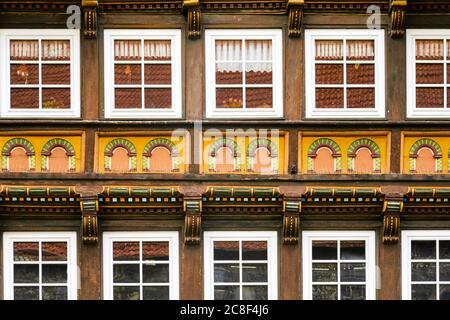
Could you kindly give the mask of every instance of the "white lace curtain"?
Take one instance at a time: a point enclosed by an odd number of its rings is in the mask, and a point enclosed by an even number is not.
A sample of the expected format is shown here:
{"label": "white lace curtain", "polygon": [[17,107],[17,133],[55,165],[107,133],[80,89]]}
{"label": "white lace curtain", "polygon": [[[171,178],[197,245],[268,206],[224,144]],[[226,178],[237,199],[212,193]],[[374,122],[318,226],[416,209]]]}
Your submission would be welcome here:
{"label": "white lace curtain", "polygon": [[[171,42],[166,40],[145,40],[144,43],[144,56],[146,60],[170,60],[171,56]],[[116,59],[121,60],[140,60],[141,56],[141,40],[116,40],[114,46],[114,52]]]}
{"label": "white lace curtain", "polygon": [[[343,56],[343,41],[337,40],[316,40],[315,43],[316,60],[342,60]],[[346,45],[347,53],[347,57],[353,59],[353,60],[362,59],[362,60],[373,59],[374,55],[374,41],[370,40],[347,40]]]}
{"label": "white lace curtain", "polygon": [[416,57],[419,59],[437,59],[435,60],[443,59],[443,53],[444,49],[443,42],[442,40],[417,40],[416,43]]}
{"label": "white lace curtain", "polygon": [[[39,56],[39,42],[35,40],[12,40],[10,43],[10,54],[11,60],[38,60]],[[42,50],[42,59],[59,60],[70,60],[70,42],[66,40],[44,40],[41,42]]]}
{"label": "white lace curtain", "polygon": [[[272,40],[245,40],[245,61],[265,61],[263,62],[247,62],[245,67],[246,71],[263,72],[272,72]],[[216,61],[239,61],[243,59],[242,40],[216,40],[215,45]],[[242,71],[242,67],[241,63],[219,63],[217,67],[217,71],[222,72],[229,72]]]}

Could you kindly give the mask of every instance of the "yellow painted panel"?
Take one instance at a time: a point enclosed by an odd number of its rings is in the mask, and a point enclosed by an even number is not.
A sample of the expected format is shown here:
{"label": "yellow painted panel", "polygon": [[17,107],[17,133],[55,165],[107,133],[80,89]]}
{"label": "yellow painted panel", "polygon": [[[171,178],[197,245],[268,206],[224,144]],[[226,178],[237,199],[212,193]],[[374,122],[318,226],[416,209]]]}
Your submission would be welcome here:
{"label": "yellow painted panel", "polygon": [[425,139],[431,139],[435,141],[441,148],[442,152],[442,173],[449,173],[449,165],[448,167],[449,160],[448,153],[450,149],[450,136],[436,135],[428,135],[427,136],[425,132],[420,135],[412,133],[403,133],[402,160],[402,165],[401,169],[402,173],[411,173],[410,163],[409,158],[411,148],[418,140]]}

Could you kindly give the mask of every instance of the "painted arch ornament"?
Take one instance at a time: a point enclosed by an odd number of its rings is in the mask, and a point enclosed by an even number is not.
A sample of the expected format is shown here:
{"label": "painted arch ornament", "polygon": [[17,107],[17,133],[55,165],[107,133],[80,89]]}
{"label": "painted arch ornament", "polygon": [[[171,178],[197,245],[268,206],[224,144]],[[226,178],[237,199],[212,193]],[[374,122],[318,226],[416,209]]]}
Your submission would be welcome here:
{"label": "painted arch ornament", "polygon": [[104,171],[111,171],[112,157],[115,149],[120,147],[125,149],[128,154],[130,164],[129,165],[129,171],[137,171],[137,152],[135,147],[133,143],[126,139],[122,138],[118,138],[111,141],[106,145],[104,153]]}
{"label": "painted arch ornament", "polygon": [[410,149],[409,154],[409,170],[412,174],[416,172],[416,160],[418,157],[418,153],[421,148],[428,148],[432,150],[434,159],[435,159],[435,163],[436,173],[440,173],[443,169],[442,160],[442,150],[439,144],[435,140],[427,138],[423,138],[418,140],[414,143]]}
{"label": "painted arch ornament", "polygon": [[375,142],[370,139],[366,138],[361,138],[352,142],[347,152],[347,168],[348,172],[354,172],[354,166],[357,153],[360,148],[365,148],[369,150],[374,161],[373,166],[373,173],[381,173],[381,151],[379,147]]}
{"label": "painted arch ornament", "polygon": [[172,172],[179,172],[179,151],[175,143],[170,140],[166,138],[156,138],[148,142],[144,149],[142,160],[143,171],[150,171],[150,164],[152,153],[155,148],[160,147],[166,148],[169,152],[172,160]]}
{"label": "painted arch ornament", "polygon": [[76,165],[75,150],[72,144],[68,141],[64,139],[60,138],[55,138],[48,141],[43,147],[41,153],[41,171],[49,171],[49,158],[54,148],[59,147],[64,149],[69,159],[69,171],[72,172],[76,170]]}
{"label": "painted arch ornament", "polygon": [[11,153],[13,149],[19,147],[24,149],[29,160],[29,171],[36,171],[36,159],[35,148],[31,142],[24,138],[12,138],[5,143],[2,150],[2,171],[9,171],[9,164]]}
{"label": "painted arch ornament", "polygon": [[342,157],[341,150],[338,144],[334,140],[327,138],[319,138],[312,143],[308,149],[308,156],[307,167],[308,173],[314,173],[314,160],[317,156],[317,153],[320,148],[326,147],[332,151],[332,157],[334,158],[335,168],[335,173],[340,173],[342,170]]}
{"label": "painted arch ornament", "polygon": [[272,173],[278,173],[278,156],[279,154],[277,145],[272,140],[265,138],[258,138],[252,140],[249,144],[247,150],[247,172],[253,172],[253,168],[254,166],[256,153],[257,149],[261,148],[265,148],[269,151],[269,155],[271,159],[271,169]]}
{"label": "painted arch ornament", "polygon": [[240,149],[236,142],[229,138],[219,138],[213,143],[211,145],[208,152],[208,170],[211,172],[215,172],[216,168],[216,157],[217,153],[221,148],[226,147],[230,148],[232,152],[234,160],[234,171],[241,171],[241,154]]}

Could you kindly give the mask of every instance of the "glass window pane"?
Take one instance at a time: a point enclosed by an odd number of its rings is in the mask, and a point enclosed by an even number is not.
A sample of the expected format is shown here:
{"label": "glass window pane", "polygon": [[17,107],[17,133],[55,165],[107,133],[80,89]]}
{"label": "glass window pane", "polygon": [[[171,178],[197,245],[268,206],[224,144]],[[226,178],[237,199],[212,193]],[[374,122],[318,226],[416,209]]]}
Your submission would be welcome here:
{"label": "glass window pane", "polygon": [[342,260],[365,260],[365,242],[364,240],[362,241],[341,241],[340,244],[340,255]]}
{"label": "glass window pane", "polygon": [[43,242],[42,245],[42,260],[45,261],[67,261],[67,242]]}
{"label": "glass window pane", "polygon": [[440,240],[439,243],[439,258],[442,259],[450,259],[450,240]]}
{"label": "glass window pane", "polygon": [[242,291],[243,289],[243,300],[267,300],[268,298],[268,286],[243,286]]}
{"label": "glass window pane", "polygon": [[363,263],[343,263],[340,265],[341,269],[341,281],[344,282],[364,282],[366,279],[365,264]]}
{"label": "glass window pane", "polygon": [[169,291],[169,287],[167,286],[144,286],[143,289],[143,300],[169,300],[170,298]]}
{"label": "glass window pane", "polygon": [[67,300],[67,287],[63,286],[58,286],[52,287],[48,286],[44,286],[43,288],[42,286],[42,299],[45,300]]}
{"label": "glass window pane", "polygon": [[242,63],[216,63],[216,84],[243,84],[243,78]]}
{"label": "glass window pane", "polygon": [[416,108],[444,108],[444,88],[416,88]]}
{"label": "glass window pane", "polygon": [[243,241],[242,244],[242,260],[267,260],[267,241]]}
{"label": "glass window pane", "polygon": [[145,84],[152,85],[156,85],[161,84],[170,85],[172,82],[172,64],[145,64],[144,70]]}
{"label": "glass window pane", "polygon": [[166,61],[171,60],[171,40],[144,40],[144,59],[147,61],[162,61],[160,60]]}
{"label": "glass window pane", "polygon": [[436,257],[436,241],[435,241],[413,240],[415,241],[411,241],[411,258],[412,260],[417,259],[435,259]]}
{"label": "glass window pane", "polygon": [[71,68],[69,64],[42,64],[42,84],[46,85],[47,84],[70,85],[71,79]]}
{"label": "glass window pane", "polygon": [[338,296],[337,287],[337,285],[313,285],[312,290],[312,299],[315,300],[337,300]]}
{"label": "glass window pane", "polygon": [[312,281],[315,282],[333,282],[337,281],[337,264],[335,263],[313,263],[312,270]]}
{"label": "glass window pane", "polygon": [[10,60],[22,60],[26,61],[31,60],[39,60],[39,44],[38,40],[10,40]]}
{"label": "glass window pane", "polygon": [[122,61],[127,60],[132,61],[141,60],[141,41],[139,40],[115,40],[114,45],[114,52],[115,60]]}
{"label": "glass window pane", "polygon": [[375,64],[347,64],[346,68],[347,74],[347,84],[375,84]]}
{"label": "glass window pane", "polygon": [[39,84],[39,66],[36,64],[11,64],[10,69],[10,84],[24,85]]}
{"label": "glass window pane", "polygon": [[114,286],[113,291],[113,299],[116,300],[139,300],[140,298],[140,288],[137,286]]}
{"label": "glass window pane", "polygon": [[243,108],[243,89],[241,88],[217,88],[216,91],[216,107],[219,108],[225,108],[230,109]]}
{"label": "glass window pane", "polygon": [[25,264],[21,265],[14,265],[14,283],[38,283],[39,281],[39,266],[37,265],[28,265]]}
{"label": "glass window pane", "polygon": [[416,64],[416,84],[444,84],[444,64]]}
{"label": "glass window pane", "polygon": [[246,88],[246,108],[272,108],[273,104],[272,88]]}
{"label": "glass window pane", "polygon": [[343,84],[343,64],[315,64],[315,80],[316,84]]}
{"label": "glass window pane", "polygon": [[239,286],[215,286],[214,289],[214,299],[217,300],[239,300],[240,298],[239,290]]}
{"label": "glass window pane", "polygon": [[442,281],[450,281],[450,262],[441,262],[439,265],[439,280]]}
{"label": "glass window pane", "polygon": [[374,40],[347,40],[346,44],[347,48],[347,60],[374,60],[375,56],[375,45]]}
{"label": "glass window pane", "polygon": [[436,287],[433,283],[433,285],[423,284],[413,284],[412,286],[411,295],[411,299],[414,300],[435,300],[436,298]]}
{"label": "glass window pane", "polygon": [[272,63],[246,63],[245,67],[246,73],[245,79],[246,84],[272,84]]}
{"label": "glass window pane", "polygon": [[214,260],[239,260],[239,242],[237,241],[215,241],[214,244]]}
{"label": "glass window pane", "polygon": [[450,300],[450,285],[448,284],[441,284],[439,287],[440,300]]}
{"label": "glass window pane", "polygon": [[143,282],[146,283],[160,283],[169,282],[169,265],[167,264],[143,264]]}
{"label": "glass window pane", "polygon": [[139,256],[140,255],[139,250],[139,242],[114,242],[113,245],[113,260],[116,261],[136,261],[140,259]]}
{"label": "glass window pane", "polygon": [[56,61],[61,60],[70,60],[71,51],[70,48],[70,40],[41,40],[42,54],[42,60],[52,60]]}
{"label": "glass window pane", "polygon": [[141,64],[115,64],[114,69],[115,84],[122,85],[138,85],[142,84],[141,75]]}
{"label": "glass window pane", "polygon": [[115,264],[113,267],[113,282],[116,283],[139,283],[140,281],[140,268],[138,264]]}
{"label": "glass window pane", "polygon": [[32,287],[26,286],[28,287],[14,287],[14,300],[39,300],[39,287]]}
{"label": "glass window pane", "polygon": [[365,293],[366,289],[364,285],[342,285],[341,288],[341,300],[365,300]]}
{"label": "glass window pane", "polygon": [[216,61],[231,61],[242,60],[242,40],[215,40],[215,49]]}
{"label": "glass window pane", "polygon": [[142,245],[143,251],[142,256],[143,254],[143,260],[169,261],[169,242],[143,242]]}
{"label": "glass window pane", "polygon": [[340,88],[316,88],[315,92],[316,96],[315,95],[316,108],[329,108],[331,109],[344,108],[344,89]]}
{"label": "glass window pane", "polygon": [[132,109],[134,108],[141,109],[142,105],[142,91],[140,88],[130,89],[125,89],[121,88],[123,89],[115,89],[115,108],[120,109]]}
{"label": "glass window pane", "polygon": [[246,52],[246,56],[245,61],[272,61],[272,40],[245,40]]}
{"label": "glass window pane", "polygon": [[39,259],[39,243],[37,242],[14,242],[13,247],[14,257],[14,261],[38,261]]}
{"label": "glass window pane", "polygon": [[237,264],[214,264],[214,282],[239,282],[239,265]]}
{"label": "glass window pane", "polygon": [[66,283],[67,281],[67,265],[65,264],[60,264],[62,265],[57,264],[45,265],[46,264],[42,265],[42,282],[45,283]]}
{"label": "glass window pane", "polygon": [[412,281],[435,281],[436,279],[436,264],[432,262],[428,263],[422,262],[413,262],[412,264],[411,262],[411,267]]}
{"label": "glass window pane", "polygon": [[375,88],[348,88],[347,91],[347,108],[375,108]]}
{"label": "glass window pane", "polygon": [[245,282],[267,282],[268,280],[268,269],[267,264],[243,264],[242,267],[242,277],[243,277],[242,281]]}
{"label": "glass window pane", "polygon": [[343,40],[315,40],[315,54],[316,60],[343,60]]}
{"label": "glass window pane", "polygon": [[337,241],[312,241],[312,259],[315,260],[336,260],[337,258]]}
{"label": "glass window pane", "polygon": [[153,89],[145,89],[145,109],[165,108],[170,109],[172,106],[172,90],[169,88],[157,88]]}
{"label": "glass window pane", "polygon": [[71,101],[71,89],[63,89],[57,88],[59,89],[42,89],[42,109],[70,109]]}
{"label": "glass window pane", "polygon": [[444,55],[444,49],[443,44],[444,44],[443,40],[416,40],[416,60],[442,60]]}
{"label": "glass window pane", "polygon": [[20,88],[11,88],[11,109],[39,109],[39,89]]}

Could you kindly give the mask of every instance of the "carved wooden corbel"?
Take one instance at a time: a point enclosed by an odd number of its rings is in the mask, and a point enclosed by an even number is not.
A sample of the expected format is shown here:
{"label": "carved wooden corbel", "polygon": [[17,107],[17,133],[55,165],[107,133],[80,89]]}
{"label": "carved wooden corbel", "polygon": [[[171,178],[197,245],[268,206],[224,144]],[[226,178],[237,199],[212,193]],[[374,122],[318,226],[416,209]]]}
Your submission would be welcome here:
{"label": "carved wooden corbel", "polygon": [[185,244],[195,245],[200,243],[202,226],[201,225],[202,202],[201,197],[199,199],[193,198],[189,198],[184,200],[184,210],[186,215],[185,218]]}
{"label": "carved wooden corbel", "polygon": [[392,197],[387,195],[384,202],[383,209],[383,244],[395,244],[399,241],[400,225],[400,214],[403,210],[403,197],[401,196]]}
{"label": "carved wooden corbel", "polygon": [[389,12],[391,20],[390,34],[392,38],[402,38],[405,33],[405,20],[407,4],[407,0],[390,0]]}
{"label": "carved wooden corbel", "polygon": [[82,0],[83,14],[83,34],[86,39],[96,39],[97,35],[97,26],[98,4],[98,0]]}
{"label": "carved wooden corbel", "polygon": [[188,33],[187,35],[189,39],[196,39],[200,38],[201,34],[201,17],[200,0],[183,0],[183,10],[187,17],[188,29]]}
{"label": "carved wooden corbel", "polygon": [[283,243],[289,245],[295,245],[298,243],[300,235],[300,222],[301,202],[300,200],[296,201],[296,200],[293,201],[285,200],[283,204]]}
{"label": "carved wooden corbel", "polygon": [[300,37],[301,35],[302,24],[303,16],[304,0],[288,0],[287,9],[288,7],[288,36],[291,37]]}
{"label": "carved wooden corbel", "polygon": [[80,202],[82,213],[82,239],[85,244],[91,244],[89,243],[96,244],[98,241],[98,234],[99,236],[98,229],[98,196],[90,196],[86,197],[82,197]]}

